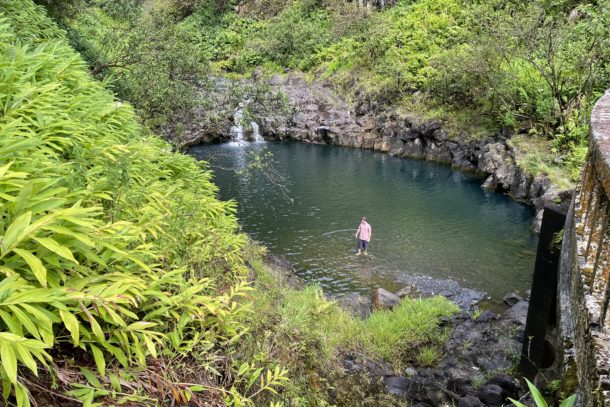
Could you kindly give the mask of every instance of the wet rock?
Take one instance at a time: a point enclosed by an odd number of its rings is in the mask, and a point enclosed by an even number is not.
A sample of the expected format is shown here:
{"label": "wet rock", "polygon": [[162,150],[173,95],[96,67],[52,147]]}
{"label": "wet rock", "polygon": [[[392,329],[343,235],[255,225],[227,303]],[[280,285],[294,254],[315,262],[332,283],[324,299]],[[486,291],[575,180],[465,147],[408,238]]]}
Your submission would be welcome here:
{"label": "wet rock", "polygon": [[523,301],[523,297],[520,296],[514,293],[509,293],[503,298],[503,302],[510,307],[511,307],[521,301]]}
{"label": "wet rock", "polygon": [[458,407],[485,407],[477,397],[471,396],[467,396],[465,397],[464,397],[459,400]]}
{"label": "wet rock", "polygon": [[434,136],[437,131],[441,129],[441,124],[440,122],[436,120],[432,120],[423,124],[421,131],[422,135],[427,138],[435,138]]}
{"label": "wet rock", "polygon": [[500,375],[488,380],[486,384],[491,384],[499,386],[502,390],[503,398],[510,398],[517,399],[519,398],[519,394],[522,390],[521,386],[517,380],[507,375]]}
{"label": "wet rock", "polygon": [[509,154],[507,150],[506,145],[501,143],[492,143],[484,146],[481,152],[478,163],[478,168],[482,171],[490,174],[495,172],[506,162],[509,157]]}
{"label": "wet rock", "polygon": [[421,294],[415,285],[407,285],[395,293],[396,296],[402,299],[406,297],[411,298],[416,298],[421,296]]}
{"label": "wet rock", "polygon": [[515,181],[517,175],[518,169],[516,165],[512,163],[512,158],[510,160],[511,162],[506,162],[501,165],[495,172],[496,184],[496,190],[500,189],[499,190],[503,192],[507,192],[511,190]]}
{"label": "wet rock", "polygon": [[485,310],[487,311],[482,312],[476,320],[477,323],[485,323],[489,322],[493,320],[497,320],[498,319],[498,315],[489,310]]}
{"label": "wet rock", "polygon": [[482,186],[482,188],[486,189],[493,190],[496,188],[496,182],[495,177],[492,173],[492,175],[489,175],[483,183]]}
{"label": "wet rock", "polygon": [[408,129],[403,129],[398,132],[400,137],[402,141],[411,141],[417,138],[419,134],[412,132],[412,130],[407,128]]}
{"label": "wet rock", "polygon": [[452,152],[452,167],[464,171],[474,172],[478,171],[478,169],[471,159],[471,152],[466,146],[462,146],[458,145]]}
{"label": "wet rock", "polygon": [[529,187],[532,181],[532,176],[517,168],[516,170],[510,190],[510,194],[514,199],[519,200],[524,200],[528,198],[529,191]]}
{"label": "wet rock", "polygon": [[502,388],[495,384],[486,384],[479,387],[476,392],[476,396],[481,402],[490,407],[502,406],[504,400]]}
{"label": "wet rock", "polygon": [[399,138],[393,138],[393,142],[392,142],[389,150],[389,154],[392,155],[398,156],[402,156],[404,152],[404,142]]}
{"label": "wet rock", "polygon": [[453,378],[448,380],[445,386],[448,390],[460,396],[461,397],[472,396],[476,393],[472,386],[470,378],[464,378],[458,377],[460,378]]}
{"label": "wet rock", "polygon": [[465,310],[469,310],[473,306],[477,304],[485,298],[485,293],[483,292],[467,288],[461,288],[459,291],[445,296],[452,301],[462,309]]}
{"label": "wet rock", "polygon": [[410,382],[406,377],[400,376],[391,376],[385,378],[384,381],[388,393],[395,395],[401,398],[404,398],[406,391],[409,386]]}
{"label": "wet rock", "polygon": [[421,159],[425,158],[425,145],[423,141],[419,138],[415,138],[414,140],[405,141],[404,146],[404,151],[403,156],[410,158]]}
{"label": "wet rock", "polygon": [[450,163],[452,159],[451,152],[449,148],[446,144],[432,142],[427,145],[425,158],[429,161],[444,163]]}
{"label": "wet rock", "polygon": [[433,140],[434,139],[438,141],[444,141],[448,140],[448,136],[447,132],[443,129],[440,129],[440,128],[436,130],[432,133]]}
{"label": "wet rock", "polygon": [[372,309],[391,309],[400,303],[401,299],[397,296],[390,292],[382,288],[379,288],[374,291],[372,298],[371,305]]}
{"label": "wet rock", "polygon": [[527,317],[527,313],[529,305],[529,302],[525,300],[519,302],[514,305],[503,314],[503,318],[512,322],[519,325],[525,325]]}
{"label": "wet rock", "polygon": [[550,180],[547,176],[541,175],[539,176],[535,176],[532,181],[530,185],[529,192],[529,196],[533,199],[544,195],[551,185]]}

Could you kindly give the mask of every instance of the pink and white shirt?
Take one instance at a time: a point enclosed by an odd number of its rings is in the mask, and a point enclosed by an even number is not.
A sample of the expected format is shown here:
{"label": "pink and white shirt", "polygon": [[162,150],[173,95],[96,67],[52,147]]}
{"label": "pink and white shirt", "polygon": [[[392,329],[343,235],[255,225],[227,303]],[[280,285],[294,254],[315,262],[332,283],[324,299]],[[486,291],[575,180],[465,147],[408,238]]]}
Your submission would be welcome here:
{"label": "pink and white shirt", "polygon": [[359,239],[369,242],[372,234],[372,229],[370,225],[366,221],[362,221],[359,226],[357,234],[359,234]]}

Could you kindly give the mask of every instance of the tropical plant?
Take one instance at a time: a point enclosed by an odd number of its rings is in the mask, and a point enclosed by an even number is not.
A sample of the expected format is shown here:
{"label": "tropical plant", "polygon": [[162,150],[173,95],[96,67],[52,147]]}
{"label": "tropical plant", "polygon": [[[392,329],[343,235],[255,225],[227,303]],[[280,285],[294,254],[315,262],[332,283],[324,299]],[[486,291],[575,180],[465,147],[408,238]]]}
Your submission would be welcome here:
{"label": "tropical plant", "polygon": [[[236,368],[235,375],[225,371],[220,354],[229,357],[226,349],[246,331],[242,315],[251,311],[241,300],[251,289],[244,279],[247,271],[243,257],[247,237],[237,233],[234,203],[219,202],[208,171],[191,158],[175,153],[168,144],[142,130],[129,104],[117,102],[109,91],[92,79],[83,60],[61,39],[61,31],[45,18],[43,10],[28,1],[0,3],[0,111],[0,327],[0,375],[4,399],[12,397],[18,406],[28,406],[31,394],[49,379],[59,384],[64,397],[76,398],[91,406],[95,399],[184,403],[203,390],[238,406],[249,402],[249,397],[285,384],[287,372],[278,366],[268,372],[249,362],[247,369]],[[201,368],[200,380],[189,382],[180,377],[187,364],[173,360],[189,360]],[[249,393],[242,396],[233,386],[243,380],[250,382]],[[36,36],[28,18],[35,27],[43,25],[51,35]],[[172,368],[157,369],[158,361],[167,361]],[[141,385],[153,375],[155,386]]]}
{"label": "tropical plant", "polygon": [[[527,379],[525,379],[531,394],[537,407],[549,407],[546,401],[536,386]],[[572,407],[576,400],[576,395],[572,395],[566,398],[560,403],[560,407]],[[516,400],[509,398],[512,403],[518,407],[527,407],[526,405]]]}

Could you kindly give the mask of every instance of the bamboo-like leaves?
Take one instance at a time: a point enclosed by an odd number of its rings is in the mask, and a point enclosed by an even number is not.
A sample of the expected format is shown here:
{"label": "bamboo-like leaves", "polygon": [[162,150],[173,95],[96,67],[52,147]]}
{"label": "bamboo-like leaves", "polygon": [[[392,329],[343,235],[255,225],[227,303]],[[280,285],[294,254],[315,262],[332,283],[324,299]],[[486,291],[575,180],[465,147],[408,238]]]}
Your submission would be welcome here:
{"label": "bamboo-like leaves", "polygon": [[[112,369],[146,365],[149,358],[212,351],[215,346],[229,344],[246,330],[239,318],[246,308],[238,306],[238,297],[245,295],[249,287],[230,280],[247,272],[241,255],[248,239],[236,232],[235,205],[218,201],[210,176],[193,159],[174,153],[167,143],[143,133],[130,106],[116,104],[112,94],[91,79],[82,59],[60,38],[61,31],[29,0],[0,4],[0,63],[0,263],[0,377],[5,398],[12,397],[19,407],[30,405],[28,389],[19,381],[21,368],[36,373],[52,359],[46,350],[61,344],[63,351],[71,346],[89,352],[99,378],[90,365],[80,370],[91,386],[75,385],[70,393],[91,405],[96,397],[110,394],[102,378]],[[265,390],[282,383],[280,370],[262,380]],[[38,37],[28,30],[28,20],[50,35]],[[121,382],[109,376],[113,387],[121,388]],[[18,27],[11,27],[12,17],[21,21]],[[229,287],[219,294],[217,287]]]}

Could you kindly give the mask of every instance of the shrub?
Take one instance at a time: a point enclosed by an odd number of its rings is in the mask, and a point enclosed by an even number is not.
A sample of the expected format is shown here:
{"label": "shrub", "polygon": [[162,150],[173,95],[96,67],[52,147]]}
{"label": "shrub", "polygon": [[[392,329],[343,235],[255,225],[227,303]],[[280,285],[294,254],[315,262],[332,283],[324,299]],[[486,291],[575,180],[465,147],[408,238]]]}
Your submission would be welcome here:
{"label": "shrub", "polygon": [[[225,366],[216,355],[246,331],[240,316],[249,309],[237,300],[251,290],[242,280],[247,270],[242,259],[247,237],[237,233],[234,204],[218,201],[210,173],[191,158],[172,152],[171,146],[145,132],[137,122],[132,108],[113,99],[112,94],[91,78],[82,59],[61,39],[45,40],[32,34],[27,18],[33,18],[34,28],[42,24],[55,34],[61,32],[30,1],[23,1],[1,7],[0,30],[0,110],[0,232],[3,241],[0,250],[0,375],[5,399],[13,395],[18,406],[27,406],[34,381],[44,367],[60,383],[62,391],[87,403],[101,397],[125,401],[183,402],[222,377]],[[279,367],[267,374],[248,361],[248,368],[236,368],[234,381],[225,381],[228,389],[240,380],[252,380],[251,395],[285,382],[285,372]],[[180,384],[180,362],[156,373],[146,365],[157,357],[166,360],[189,358],[207,373],[200,383]],[[218,387],[221,398],[249,402],[237,392]],[[157,373],[157,386],[143,388],[139,379]],[[74,380],[62,379],[66,374]]]}

